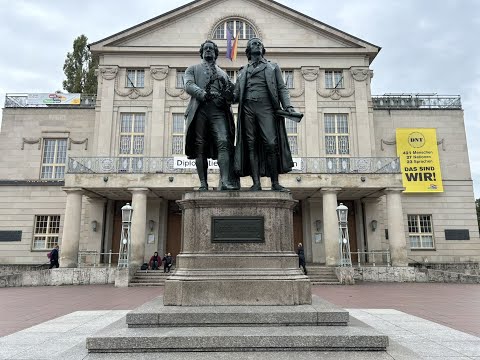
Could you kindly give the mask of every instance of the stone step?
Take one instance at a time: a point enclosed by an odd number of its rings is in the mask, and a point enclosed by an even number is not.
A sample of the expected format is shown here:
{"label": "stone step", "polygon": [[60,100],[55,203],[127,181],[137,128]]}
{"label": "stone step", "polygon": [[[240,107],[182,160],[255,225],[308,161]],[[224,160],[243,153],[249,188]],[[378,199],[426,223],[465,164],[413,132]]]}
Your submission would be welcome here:
{"label": "stone step", "polygon": [[137,287],[158,286],[164,286],[164,283],[155,282],[149,283],[134,283],[130,282],[129,285],[129,287]]}
{"label": "stone step", "polygon": [[279,326],[306,325],[314,326],[323,325],[334,325],[343,326],[347,325],[349,317],[348,312],[316,296],[312,296],[312,305],[276,306],[164,306],[163,297],[159,296],[128,313],[126,317],[126,321],[129,327],[162,327],[166,324],[173,326],[231,326],[235,325],[242,326],[270,326],[275,325]]}
{"label": "stone step", "polygon": [[388,344],[388,337],[377,332],[370,327],[356,319],[352,319],[349,326],[244,326],[206,327],[173,327],[170,322],[165,323],[164,327],[142,328],[128,328],[125,319],[121,319],[91,337],[87,338],[86,346],[90,353],[103,352],[160,352],[164,354],[170,352],[187,352],[250,351],[366,351],[370,350],[385,351]]}
{"label": "stone step", "polygon": [[338,281],[312,281],[312,285],[342,285],[342,283]]}

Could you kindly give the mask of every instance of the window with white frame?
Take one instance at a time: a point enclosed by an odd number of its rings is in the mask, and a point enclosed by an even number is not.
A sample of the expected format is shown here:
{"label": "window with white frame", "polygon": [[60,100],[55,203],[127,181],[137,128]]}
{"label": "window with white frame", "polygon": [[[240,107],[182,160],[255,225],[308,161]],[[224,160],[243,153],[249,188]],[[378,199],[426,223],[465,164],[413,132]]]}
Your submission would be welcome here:
{"label": "window with white frame", "polygon": [[145,137],[145,113],[121,113],[120,132],[120,142],[119,147],[120,160],[119,169],[123,172],[140,172],[143,168],[144,143]]}
{"label": "window with white frame", "polygon": [[326,70],[325,73],[325,88],[330,88],[328,89],[337,88],[344,88],[344,82],[343,71],[341,70]]}
{"label": "window with white frame", "polygon": [[145,73],[143,69],[127,69],[126,83],[126,87],[133,88],[143,88],[144,86]]}
{"label": "window with white frame", "polygon": [[293,155],[298,155],[299,151],[298,150],[298,123],[294,121],[289,119],[285,119],[286,133],[287,131],[288,140],[292,156]]}
{"label": "window with white frame", "polygon": [[233,38],[235,38],[238,32],[239,39],[250,39],[257,36],[255,31],[252,25],[245,21],[241,19],[228,19],[219,24],[215,29],[213,35],[213,39],[227,39],[227,28]]}
{"label": "window with white frame", "polygon": [[41,250],[50,249],[57,245],[59,241],[60,215],[36,215],[35,219],[33,237],[33,250]]}
{"label": "window with white frame", "polygon": [[325,114],[324,117],[325,146],[326,155],[341,156],[347,156],[350,154],[349,133],[348,117],[347,114]]}
{"label": "window with white frame", "polygon": [[184,88],[184,82],[185,70],[177,70],[176,73],[176,88]]}
{"label": "window with white frame", "polygon": [[43,139],[43,151],[41,173],[41,179],[64,179],[67,154],[67,139]]}
{"label": "window with white frame", "polygon": [[226,72],[231,81],[234,83],[236,82],[238,71],[236,70],[226,70]]}
{"label": "window with white frame", "polygon": [[432,215],[408,215],[408,227],[410,247],[412,249],[430,249],[434,248],[434,240],[432,222]]}
{"label": "window with white frame", "polygon": [[172,136],[172,155],[180,155],[184,154],[185,134],[185,119],[183,114],[179,113],[173,113]]}
{"label": "window with white frame", "polygon": [[293,89],[294,87],[294,74],[293,70],[282,70],[282,73],[285,84],[287,89]]}

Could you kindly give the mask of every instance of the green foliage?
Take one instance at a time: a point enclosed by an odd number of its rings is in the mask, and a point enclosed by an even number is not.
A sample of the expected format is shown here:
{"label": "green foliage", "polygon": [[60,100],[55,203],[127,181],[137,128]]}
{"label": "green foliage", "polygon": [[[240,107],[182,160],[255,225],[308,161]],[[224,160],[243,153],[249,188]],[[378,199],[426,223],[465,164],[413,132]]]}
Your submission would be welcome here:
{"label": "green foliage", "polygon": [[68,52],[63,68],[66,78],[63,82],[63,88],[70,93],[79,93],[92,95],[97,93],[97,78],[95,75],[95,70],[98,65],[98,59],[92,57],[92,55],[87,45],[87,37],[82,34],[73,41],[73,52]]}

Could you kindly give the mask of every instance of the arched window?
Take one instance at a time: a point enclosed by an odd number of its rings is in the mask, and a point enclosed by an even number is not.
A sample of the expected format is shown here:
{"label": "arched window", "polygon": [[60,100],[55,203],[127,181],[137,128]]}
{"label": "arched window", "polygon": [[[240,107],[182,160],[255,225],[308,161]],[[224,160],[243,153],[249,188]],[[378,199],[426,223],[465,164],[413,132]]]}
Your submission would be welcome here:
{"label": "arched window", "polygon": [[215,29],[213,35],[213,39],[227,39],[227,29],[229,30],[233,38],[235,38],[238,32],[240,39],[249,39],[257,36],[257,35],[252,25],[245,21],[241,19],[227,19],[219,24]]}

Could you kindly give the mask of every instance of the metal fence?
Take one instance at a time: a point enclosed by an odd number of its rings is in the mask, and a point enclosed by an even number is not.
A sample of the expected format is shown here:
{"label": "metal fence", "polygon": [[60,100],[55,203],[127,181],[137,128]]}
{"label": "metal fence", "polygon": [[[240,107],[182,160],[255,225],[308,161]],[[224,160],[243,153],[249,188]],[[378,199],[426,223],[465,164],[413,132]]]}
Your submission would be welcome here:
{"label": "metal fence", "polygon": [[[118,256],[120,253],[115,253],[111,250],[108,252],[100,252],[93,250],[82,250],[78,252],[78,267],[112,267],[112,260],[114,256]],[[113,265],[116,266],[116,264]]]}
{"label": "metal fence", "polygon": [[80,104],[71,105],[65,104],[58,104],[60,105],[53,104],[43,105],[32,104],[28,104],[28,94],[22,93],[8,93],[5,97],[5,108],[12,108],[35,107],[39,107],[43,108],[48,107],[65,107],[69,108],[84,107],[91,108],[95,107],[96,101],[96,95],[86,95],[82,94],[80,98]]}
{"label": "metal fence", "polygon": [[[68,159],[68,167],[67,172],[71,174],[101,174],[156,173],[197,173],[194,166],[187,168],[179,168],[175,166],[174,157],[76,157]],[[334,158],[332,157],[320,158],[301,157],[303,158],[294,158],[296,165],[292,172],[293,173],[332,174],[342,173],[349,174],[395,174],[400,173],[399,157],[384,157],[366,158],[354,157]],[[218,169],[210,169],[209,172],[218,172]]]}
{"label": "metal fence", "polygon": [[[376,266],[377,264],[382,265],[391,266],[391,256],[389,250],[371,250],[369,251],[363,251],[351,252],[352,258],[352,264],[353,266],[357,265],[358,267],[366,265]],[[356,257],[352,256],[356,254]],[[353,260],[356,258],[356,261]]]}
{"label": "metal fence", "polygon": [[374,109],[448,109],[462,109],[461,99],[460,95],[448,95],[426,94],[387,94],[383,95],[372,95],[372,100]]}

